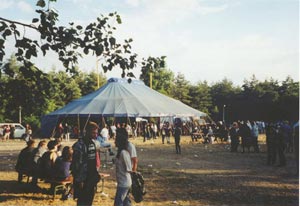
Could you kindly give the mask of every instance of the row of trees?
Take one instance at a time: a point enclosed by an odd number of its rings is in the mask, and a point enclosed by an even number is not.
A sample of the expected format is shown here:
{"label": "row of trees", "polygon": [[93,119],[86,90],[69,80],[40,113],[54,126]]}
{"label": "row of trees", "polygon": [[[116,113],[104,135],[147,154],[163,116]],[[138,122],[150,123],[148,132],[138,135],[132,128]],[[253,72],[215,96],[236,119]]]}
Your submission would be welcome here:
{"label": "row of trees", "polygon": [[[1,70],[0,87],[0,97],[2,101],[0,101],[0,122],[18,122],[20,109],[21,109],[22,119],[23,123],[29,123],[37,127],[40,125],[40,119],[42,115],[49,113],[65,105],[71,101],[96,90],[97,88],[97,74],[94,72],[87,73],[81,72],[76,68],[77,72],[71,74],[64,71],[58,71],[54,68],[48,73],[43,72],[33,67],[28,68],[25,74],[22,70],[23,66],[17,61],[14,55],[8,61],[5,68]],[[102,74],[100,74],[100,85],[106,84],[106,77]]]}
{"label": "row of trees", "polygon": [[[295,121],[299,119],[299,82],[295,82],[292,78],[288,77],[282,82],[271,78],[263,81],[257,80],[254,74],[249,80],[244,80],[243,86],[235,86],[232,81],[226,78],[218,82],[210,84],[206,81],[200,81],[193,85],[185,79],[184,75],[180,73],[176,75],[170,70],[162,67],[150,71],[153,73],[152,88],[171,97],[175,98],[192,107],[207,113],[213,120],[222,121],[224,116],[227,123],[236,120],[258,120],[271,121],[284,120]],[[140,78],[149,86],[149,78],[150,74],[149,70],[143,69]]]}
{"label": "row of trees", "polygon": [[[271,121],[286,119],[292,121],[299,119],[299,82],[294,82],[291,78],[287,77],[284,81],[280,83],[276,80],[272,79],[261,82],[257,80],[254,75],[250,80],[245,80],[243,86],[236,86],[228,79],[224,79],[218,82],[211,84],[205,81],[192,84],[180,73],[176,75],[169,69],[162,67],[151,70],[153,74],[152,88],[164,94],[179,100],[188,105],[194,108],[207,113],[213,120],[217,121],[222,120],[224,115],[227,123],[239,119],[247,119]],[[17,62],[14,55],[7,62],[7,66],[1,71],[0,86],[0,122],[17,122],[19,118],[19,113],[21,108],[23,122],[39,127],[41,116],[62,107],[71,101],[96,90],[97,88],[97,74],[93,72],[88,73],[82,72],[77,68],[75,73],[67,73],[64,71],[59,71],[54,68],[48,73],[42,72],[34,67],[27,68],[27,72],[22,71],[22,65]],[[149,87],[149,70],[144,68],[140,77]],[[100,77],[100,86],[106,83],[106,78],[101,72]]]}

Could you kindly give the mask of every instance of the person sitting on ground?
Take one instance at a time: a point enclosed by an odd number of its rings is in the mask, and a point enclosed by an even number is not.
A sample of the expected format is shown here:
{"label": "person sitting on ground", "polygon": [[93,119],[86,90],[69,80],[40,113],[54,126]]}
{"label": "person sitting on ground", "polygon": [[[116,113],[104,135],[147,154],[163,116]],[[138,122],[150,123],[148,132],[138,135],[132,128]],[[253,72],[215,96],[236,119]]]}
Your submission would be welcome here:
{"label": "person sitting on ground", "polygon": [[37,186],[37,180],[40,175],[39,167],[40,159],[43,155],[48,150],[47,148],[47,144],[46,140],[41,140],[38,145],[38,147],[33,150],[32,155],[32,159],[31,157],[32,162],[33,176],[31,184],[34,186]]}
{"label": "person sitting on ground", "polygon": [[31,175],[32,171],[31,164],[31,160],[33,149],[34,151],[35,142],[34,140],[30,140],[27,142],[27,146],[23,149],[21,151],[19,155],[18,156],[17,164],[16,164],[15,168],[18,173],[18,182],[20,183],[22,182],[23,174],[30,175]]}
{"label": "person sitting on ground", "polygon": [[54,169],[54,165],[57,157],[58,157],[57,152],[57,142],[54,140],[50,140],[47,145],[48,149],[49,150],[42,155],[39,168],[40,170],[40,176],[43,178],[53,178]]}

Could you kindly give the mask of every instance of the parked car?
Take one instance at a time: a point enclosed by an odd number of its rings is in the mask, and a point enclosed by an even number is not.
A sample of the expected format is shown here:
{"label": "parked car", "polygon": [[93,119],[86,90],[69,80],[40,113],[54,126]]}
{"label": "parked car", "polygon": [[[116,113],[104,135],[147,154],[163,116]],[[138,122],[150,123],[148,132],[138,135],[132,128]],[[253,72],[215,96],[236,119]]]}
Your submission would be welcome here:
{"label": "parked car", "polygon": [[1,137],[3,134],[3,129],[5,125],[13,126],[15,128],[14,133],[14,138],[22,138],[22,136],[26,133],[26,129],[22,124],[18,123],[0,123],[0,127],[2,132]]}

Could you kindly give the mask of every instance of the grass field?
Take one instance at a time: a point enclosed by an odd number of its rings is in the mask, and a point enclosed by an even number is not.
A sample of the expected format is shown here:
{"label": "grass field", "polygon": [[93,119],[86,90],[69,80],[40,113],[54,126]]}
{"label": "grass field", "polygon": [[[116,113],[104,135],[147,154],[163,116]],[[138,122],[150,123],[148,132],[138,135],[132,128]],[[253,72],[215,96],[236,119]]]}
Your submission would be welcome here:
{"label": "grass field", "polygon": [[[154,206],[177,205],[197,206],[206,205],[241,205],[250,206],[254,205],[271,206],[275,205],[286,206],[295,206],[299,205],[299,178],[296,163],[292,154],[286,154],[287,158],[287,167],[282,167],[270,166],[266,165],[266,147],[264,143],[264,137],[260,136],[260,153],[229,153],[229,144],[221,143],[217,143],[210,145],[205,145],[199,142],[191,142],[190,137],[182,137],[181,141],[182,151],[182,155],[176,155],[175,150],[174,141],[169,144],[162,144],[160,139],[156,139],[154,143],[148,141],[144,143],[141,137],[130,140],[136,145],[139,159],[139,163],[138,170],[142,172],[146,182],[147,193],[145,196],[144,201],[138,204],[133,202],[133,205],[141,206],[144,205]],[[25,146],[25,142],[16,140],[11,140],[7,142],[0,142],[0,205],[77,205],[74,200],[61,201],[59,196],[53,201],[48,191],[50,185],[42,182],[38,182],[42,190],[35,193],[27,183],[17,184],[17,174],[14,170],[17,156],[20,150]],[[98,184],[98,191],[95,196],[94,205],[101,205],[108,206],[113,205],[114,194],[116,190],[115,171],[114,165],[108,164],[101,171],[112,175],[105,180],[104,191],[105,195],[101,194],[101,183]],[[72,145],[75,140],[69,142],[64,142],[64,145]]]}

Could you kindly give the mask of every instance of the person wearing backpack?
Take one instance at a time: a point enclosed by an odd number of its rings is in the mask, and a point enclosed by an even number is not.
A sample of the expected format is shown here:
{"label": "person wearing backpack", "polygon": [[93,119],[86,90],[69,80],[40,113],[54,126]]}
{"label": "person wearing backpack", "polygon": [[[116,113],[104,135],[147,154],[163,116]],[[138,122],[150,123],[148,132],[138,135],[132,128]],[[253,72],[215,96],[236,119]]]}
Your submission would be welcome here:
{"label": "person wearing backpack", "polygon": [[118,149],[117,154],[115,160],[116,170],[117,188],[115,197],[114,202],[114,206],[130,206],[131,202],[129,196],[130,189],[132,184],[131,174],[132,170],[132,166],[130,154],[127,149],[128,147],[128,134],[125,128],[119,128],[117,130],[115,142],[116,146]]}

